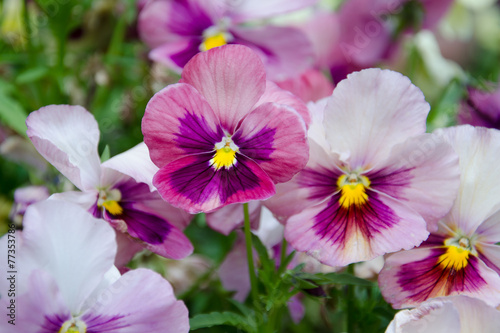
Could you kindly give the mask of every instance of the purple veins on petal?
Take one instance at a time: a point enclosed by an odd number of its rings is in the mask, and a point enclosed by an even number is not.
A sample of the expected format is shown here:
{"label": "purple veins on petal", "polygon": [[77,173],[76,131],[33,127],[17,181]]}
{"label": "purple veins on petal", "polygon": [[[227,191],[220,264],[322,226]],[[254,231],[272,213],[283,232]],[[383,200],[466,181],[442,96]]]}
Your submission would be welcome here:
{"label": "purple veins on petal", "polygon": [[242,137],[241,132],[238,131],[234,134],[233,139],[242,154],[248,157],[257,162],[266,161],[271,161],[271,155],[275,149],[273,146],[273,143],[276,132],[276,128],[265,127],[257,133],[248,138]]}
{"label": "purple veins on petal", "polygon": [[340,171],[336,170],[332,170],[327,168],[323,166],[318,166],[314,169],[310,168],[303,169],[297,178],[299,185],[306,188],[309,188],[310,192],[308,199],[315,200],[322,199],[330,196],[338,190],[338,188],[335,180],[340,176]]}
{"label": "purple veins on petal", "polygon": [[486,284],[485,280],[481,276],[477,269],[478,259],[473,255],[469,255],[465,264],[459,266],[451,260],[446,258],[447,246],[432,249],[430,256],[416,262],[409,263],[402,265],[397,274],[397,281],[403,290],[409,293],[408,298],[415,302],[422,302],[431,297],[447,296],[454,292],[476,291]]}
{"label": "purple veins on petal", "polygon": [[130,324],[125,321],[127,315],[123,315],[107,316],[86,312],[81,318],[82,322],[83,320],[87,326],[87,330],[86,333],[96,333],[107,332],[113,330],[122,329],[130,326]]}
{"label": "purple veins on petal", "polygon": [[217,132],[214,132],[210,127],[204,117],[196,115],[186,110],[184,117],[179,119],[180,123],[179,132],[175,134],[178,145],[188,154],[195,154],[208,152],[213,150],[215,143],[219,142],[225,135],[221,127],[217,125]]}
{"label": "purple veins on petal", "polygon": [[68,313],[64,314],[56,314],[46,315],[44,319],[45,319],[43,324],[42,325],[40,333],[44,333],[59,332],[60,329],[64,322],[72,318],[71,317],[68,310]]}
{"label": "purple veins on petal", "polygon": [[399,217],[372,192],[369,192],[369,198],[364,204],[360,205],[353,204],[346,208],[340,202],[341,195],[339,191],[330,199],[330,203],[315,218],[315,223],[313,226],[317,235],[323,239],[327,239],[333,244],[338,243],[344,246],[356,233],[360,232],[368,242],[375,234],[380,233],[385,229],[389,228],[393,225],[398,223]]}

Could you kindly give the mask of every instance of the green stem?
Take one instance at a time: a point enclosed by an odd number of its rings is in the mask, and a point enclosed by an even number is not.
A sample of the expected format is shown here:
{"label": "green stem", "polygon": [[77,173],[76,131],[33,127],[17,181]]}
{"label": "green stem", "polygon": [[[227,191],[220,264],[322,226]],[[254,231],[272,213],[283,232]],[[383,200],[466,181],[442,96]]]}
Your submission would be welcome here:
{"label": "green stem", "polygon": [[280,257],[280,266],[278,272],[281,275],[286,269],[285,260],[286,262],[287,254],[287,242],[285,238],[283,237],[281,246]]}
{"label": "green stem", "polygon": [[[355,299],[354,286],[352,285],[348,285],[347,288],[347,296],[346,294],[347,302],[347,314],[346,318],[347,322],[347,332],[352,333],[356,332],[355,331],[356,326],[355,319],[356,314],[355,311],[355,303],[354,305]],[[354,264],[350,264],[347,268],[347,272],[352,275],[354,275]]]}
{"label": "green stem", "polygon": [[251,288],[251,295],[255,303],[258,299],[258,295],[257,282],[254,267],[251,232],[250,227],[250,220],[248,207],[248,203],[243,203],[244,217],[244,228],[246,248],[248,265],[249,273]]}

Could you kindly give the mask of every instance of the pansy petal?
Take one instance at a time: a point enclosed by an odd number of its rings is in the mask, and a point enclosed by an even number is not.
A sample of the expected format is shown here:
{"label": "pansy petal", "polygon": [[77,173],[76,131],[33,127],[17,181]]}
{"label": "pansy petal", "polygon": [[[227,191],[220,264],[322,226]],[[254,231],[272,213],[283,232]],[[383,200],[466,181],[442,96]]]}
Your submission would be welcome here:
{"label": "pansy petal", "polygon": [[266,81],[266,89],[264,93],[259,100],[255,106],[255,108],[265,103],[272,102],[277,104],[281,104],[289,106],[293,108],[303,119],[307,126],[311,123],[311,117],[308,109],[306,105],[296,96],[289,91],[283,89],[274,83],[270,81]]}
{"label": "pansy petal", "polygon": [[461,332],[496,332],[500,326],[500,311],[491,306],[489,306],[479,299],[465,296],[457,296],[453,297],[448,297],[459,311],[460,315]]}
{"label": "pansy petal", "polygon": [[250,1],[232,1],[230,2],[229,12],[232,19],[238,21],[243,21],[274,16],[296,10],[312,5],[318,2],[318,0],[254,0]]}
{"label": "pansy petal", "polygon": [[379,275],[379,284],[383,297],[396,308],[415,306],[429,298],[436,297],[462,294],[478,298],[493,306],[500,304],[500,277],[497,273],[490,269],[479,259],[474,255],[469,256],[467,265],[458,271],[444,266],[442,256],[446,251],[446,247],[433,248],[425,247],[396,253],[388,257],[384,267]]}
{"label": "pansy petal", "polygon": [[291,217],[287,222],[285,229],[285,237],[296,250],[306,252],[323,263],[332,266],[343,266],[354,262],[370,260],[380,255],[404,249],[409,249],[420,244],[428,235],[425,222],[420,215],[398,201],[380,193],[370,192],[368,200],[362,206],[351,205],[348,209],[340,205],[340,193],[335,194],[330,200],[309,208],[298,214]]}
{"label": "pansy petal", "polygon": [[121,232],[122,231],[115,230],[116,235],[117,249],[117,253],[115,259],[114,265],[120,269],[127,265],[134,256],[135,254],[144,249],[143,243],[137,239],[135,239],[126,234]]}
{"label": "pansy petal", "polygon": [[452,146],[460,157],[461,182],[458,195],[448,217],[450,227],[459,229],[466,234],[472,235],[480,224],[499,208],[500,202],[500,183],[492,180],[500,179],[500,169],[498,168],[500,152],[500,132],[494,129],[476,128],[468,125],[444,129],[438,131]]}
{"label": "pansy petal", "polygon": [[202,36],[204,30],[213,25],[212,15],[206,6],[202,5],[208,1],[191,0],[183,1],[158,0],[160,1],[150,1],[140,13],[138,19],[138,29],[141,39],[152,48],[172,42],[181,37]]}
{"label": "pansy petal", "polygon": [[429,230],[437,230],[437,221],[449,211],[455,199],[459,184],[460,176],[458,157],[449,144],[437,135],[425,134],[410,139],[394,147],[388,160],[379,166],[377,170],[366,175],[371,181],[370,187],[389,195],[396,199],[401,201],[421,214],[429,225]]}
{"label": "pansy petal", "polygon": [[313,140],[309,140],[310,152],[310,158],[306,167],[291,180],[285,183],[277,184],[276,189],[277,193],[271,198],[265,201],[265,205],[276,217],[281,222],[286,221],[288,217],[299,213],[308,207],[319,203],[325,200],[334,194],[337,190],[337,186],[335,180],[341,175],[342,171],[335,166],[340,162],[337,154],[329,154]]}
{"label": "pansy petal", "polygon": [[155,176],[153,182],[161,196],[168,202],[191,213],[206,212],[229,204],[247,202],[253,200],[260,200],[267,199],[275,193],[273,181],[255,162],[240,154],[236,155],[237,162],[228,169],[224,167],[216,171],[210,161],[212,154],[190,156],[179,159],[163,167]]}
{"label": "pansy petal", "polygon": [[325,76],[322,72],[316,69],[308,69],[297,76],[276,82],[279,87],[292,93],[297,96],[305,102],[309,102],[311,101],[315,102],[332,94],[334,86]]}
{"label": "pansy petal", "polygon": [[127,234],[144,242],[144,246],[150,250],[164,257],[175,259],[181,259],[191,254],[193,250],[193,248],[188,238],[178,229],[162,218],[149,211],[148,207],[139,202],[132,203],[122,203],[123,213],[116,217],[105,211],[105,219],[109,221],[113,224],[119,225],[120,221],[125,221],[127,228]]}
{"label": "pansy petal", "polygon": [[[241,153],[256,162],[271,178],[276,183],[285,182],[289,180],[306,165],[309,156],[305,124],[296,111],[285,106],[272,103],[265,103],[254,110],[243,120],[240,127],[233,137],[233,140],[238,147]],[[273,119],[276,121],[268,122],[263,122],[262,119]]]}
{"label": "pansy petal", "polygon": [[224,134],[218,127],[218,119],[206,101],[193,87],[186,84],[181,83],[170,85],[154,95],[148,104],[142,122],[142,131],[144,135],[144,140],[150,151],[151,160],[160,168],[174,160],[190,154],[197,154],[214,150],[215,143],[220,142]]}
{"label": "pansy petal", "polygon": [[28,116],[26,123],[28,128],[27,134],[40,154],[81,190],[93,188],[99,184],[100,170],[100,161],[97,149],[100,134],[97,123],[92,114],[80,106],[58,105],[50,105],[33,112]]}
{"label": "pansy petal", "polygon": [[245,243],[242,236],[235,243],[232,250],[228,254],[220,266],[218,272],[223,287],[227,290],[236,292],[233,297],[236,301],[244,302],[249,293],[251,288],[250,283]]}
{"label": "pansy petal", "polygon": [[158,274],[149,270],[140,268],[126,273],[106,290],[102,294],[97,301],[81,318],[86,324],[88,331],[97,332],[118,331],[122,333],[148,332],[153,333],[180,333],[189,331],[188,311],[183,302],[175,299],[171,285]]}
{"label": "pansy petal", "polygon": [[362,166],[365,170],[383,161],[388,157],[393,146],[405,141],[408,137],[425,133],[426,127],[426,118],[430,108],[422,93],[410,80],[399,73],[388,70],[374,69],[368,69],[350,74],[347,79],[340,82],[334,90],[327,104],[324,117],[324,122],[327,140],[334,151],[342,155],[349,153],[349,163],[352,170]]}
{"label": "pansy petal", "polygon": [[[21,295],[17,296],[15,305],[17,310],[14,314],[14,321],[15,325],[9,324],[7,320],[11,320],[4,318],[0,323],[0,328],[2,332],[8,333],[31,332],[58,332],[65,321],[71,318],[71,313],[66,305],[54,278],[47,273],[41,270],[34,270],[29,276],[28,292]],[[3,309],[9,299],[4,297],[0,303]]]}
{"label": "pansy petal", "polygon": [[[57,200],[47,200],[33,205],[29,207],[24,218],[24,227],[23,234],[24,244],[19,256],[19,260],[27,271],[37,268],[42,269],[53,276],[64,298],[65,303],[72,312],[78,313],[85,299],[99,283],[103,276],[113,265],[116,252],[115,232],[104,220],[94,218],[85,210],[71,203]],[[76,269],[79,274],[74,274]],[[75,269],[67,269],[71,266]]]}
{"label": "pansy petal", "polygon": [[[211,228],[225,235],[227,235],[237,228],[243,225],[244,221],[243,204],[231,204],[212,212],[206,214],[206,221],[208,225]],[[256,230],[259,226],[261,211],[261,201],[252,201],[248,203],[251,228]]]}
{"label": "pansy petal", "polygon": [[150,59],[166,66],[170,69],[180,74],[182,72],[182,68],[188,63],[190,59],[200,52],[199,48],[202,41],[201,38],[184,38],[169,42],[157,47],[150,51],[149,56]]}
{"label": "pansy petal", "polygon": [[245,45],[249,47],[260,56],[264,64],[268,79],[275,81],[290,78],[312,66],[314,59],[314,53],[312,45],[308,38],[301,30],[291,27],[280,27],[267,25],[263,27],[235,27],[231,29],[234,39],[234,43]]}
{"label": "pansy petal", "polygon": [[233,133],[240,120],[248,114],[264,92],[265,88],[265,71],[261,60],[251,49],[240,45],[226,45],[197,54],[183,69],[181,82],[187,83],[196,88],[205,98],[217,116],[224,129],[229,133]]}
{"label": "pansy petal", "polygon": [[101,166],[113,169],[133,178],[138,182],[149,184],[151,190],[153,190],[152,179],[154,175],[159,169],[151,160],[148,148],[144,142],[143,142],[120,154],[114,156],[110,159],[104,162]]}
{"label": "pansy petal", "polygon": [[476,234],[480,237],[477,239],[485,243],[497,243],[500,239],[500,207],[498,207],[498,210],[494,212],[483,222],[479,226],[476,230]]}
{"label": "pansy petal", "polygon": [[480,242],[475,245],[478,251],[479,257],[487,266],[495,271],[500,275],[500,246],[496,244],[491,244]]}

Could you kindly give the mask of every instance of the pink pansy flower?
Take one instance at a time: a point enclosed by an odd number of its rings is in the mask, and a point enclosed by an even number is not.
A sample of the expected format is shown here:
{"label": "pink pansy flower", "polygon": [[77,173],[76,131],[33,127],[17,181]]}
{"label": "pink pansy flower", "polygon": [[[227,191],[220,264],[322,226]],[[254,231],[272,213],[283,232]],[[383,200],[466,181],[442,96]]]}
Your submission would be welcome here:
{"label": "pink pansy flower", "polygon": [[461,182],[458,195],[449,213],[439,221],[439,228],[430,235],[428,240],[418,248],[393,254],[387,258],[383,269],[379,276],[379,283],[383,296],[396,308],[414,306],[432,297],[464,294],[481,299],[493,307],[500,304],[500,248],[497,244],[500,240],[500,185],[497,180],[500,176],[500,171],[498,167],[500,152],[500,132],[496,130],[469,126],[461,126],[442,130],[441,134],[453,147],[460,157]]}
{"label": "pink pansy flower", "polygon": [[[62,333],[109,332],[163,332],[181,333],[189,331],[188,311],[182,301],[176,301],[171,285],[155,272],[145,269],[132,270],[121,276],[113,263],[117,248],[114,231],[106,222],[93,217],[86,211],[73,203],[55,200],[47,200],[30,206],[26,212],[21,244],[16,250],[16,264],[19,272],[16,276],[16,301],[15,326],[10,324],[4,317],[0,322],[0,331],[5,333],[24,332],[58,332]],[[4,278],[0,282],[0,291],[4,296],[10,287],[10,281]],[[9,304],[9,298],[3,297],[0,303],[4,310]],[[3,272],[7,272],[6,261],[1,261],[0,266]],[[7,235],[0,240],[1,245],[7,248]]]}
{"label": "pink pansy flower", "polygon": [[242,25],[243,22],[267,17],[299,9],[317,2],[317,0],[248,0],[236,1],[176,0],[159,0],[149,2],[139,15],[138,29],[141,37],[152,49],[149,57],[153,60],[164,64],[175,70],[181,70],[193,56],[202,51],[227,44],[238,44],[245,45],[253,49],[263,60],[270,77],[274,79],[284,79],[309,67],[312,63],[313,53],[311,44],[306,36],[298,29],[290,27]]}
{"label": "pink pansy flower", "polygon": [[472,88],[468,88],[468,98],[461,103],[458,115],[458,120],[460,124],[469,124],[475,126],[482,126],[492,128],[500,129],[500,85],[490,91],[484,91]]}
{"label": "pink pansy flower", "polygon": [[303,119],[309,117],[306,106],[298,98],[265,80],[265,74],[262,62],[249,48],[237,45],[226,45],[196,55],[184,68],[181,83],[171,85],[156,94],[147,105],[142,125],[145,142],[149,148],[152,161],[160,168],[152,181],[164,199],[173,205],[191,212],[210,211],[232,203],[239,203],[270,198],[275,192],[275,183],[287,181],[306,164],[308,157],[308,147],[306,137],[306,125]]}
{"label": "pink pansy flower", "polygon": [[285,237],[296,250],[306,252],[323,263],[333,266],[342,266],[350,263],[369,260],[386,253],[415,247],[428,237],[426,220],[430,229],[435,228],[438,219],[445,215],[453,203],[459,183],[458,160],[451,147],[444,139],[425,133],[425,123],[429,108],[421,91],[402,75],[388,70],[369,69],[354,73],[337,85],[331,97],[312,105],[313,122],[309,130],[311,157],[306,167],[293,180],[278,189],[278,194],[266,204],[277,216],[286,221]]}
{"label": "pink pansy flower", "polygon": [[120,248],[119,255],[123,254],[122,249],[130,252],[123,257],[124,263],[140,248],[137,243],[158,254],[170,258],[179,259],[191,254],[193,247],[181,230],[189,220],[189,214],[171,206],[163,201],[151,184],[152,177],[157,170],[156,166],[150,160],[146,146],[142,143],[128,151],[112,158],[101,165],[97,149],[99,138],[98,124],[92,115],[81,106],[51,105],[31,113],[27,119],[28,135],[39,152],[78,188],[81,192],[71,191],[53,195],[51,198],[76,202],[89,211],[96,217],[106,219],[116,230]]}
{"label": "pink pansy flower", "polygon": [[387,328],[386,333],[412,333],[416,332],[435,333],[470,333],[474,332],[489,333],[497,333],[500,326],[500,311],[486,304],[480,300],[464,296],[453,296],[451,297],[442,297],[426,301],[418,307],[414,309],[401,311],[397,313],[394,319]]}
{"label": "pink pansy flower", "polygon": [[309,69],[299,75],[282,81],[277,81],[276,84],[281,88],[288,91],[301,98],[304,102],[317,101],[328,96],[333,92],[334,86],[325,76],[321,71],[314,69]]}

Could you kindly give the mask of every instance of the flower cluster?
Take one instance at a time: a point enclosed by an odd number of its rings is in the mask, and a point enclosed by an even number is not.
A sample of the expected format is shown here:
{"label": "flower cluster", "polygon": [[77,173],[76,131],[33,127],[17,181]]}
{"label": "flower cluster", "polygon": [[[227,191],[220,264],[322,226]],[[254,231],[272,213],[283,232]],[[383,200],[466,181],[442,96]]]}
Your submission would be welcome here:
{"label": "flower cluster", "polygon": [[[348,0],[328,8],[314,0],[153,0],[134,3],[142,67],[155,63],[149,80],[169,79],[158,89],[152,89],[141,107],[126,102],[128,97],[105,87],[126,85],[132,72],[122,73],[121,80],[108,80],[106,69],[129,63],[126,57],[115,57],[126,34],[127,11],[115,10],[124,15],[106,53],[107,64],[95,73],[97,85],[88,87],[88,99],[111,100],[100,106],[98,102],[62,104],[76,99],[51,98],[23,118],[25,124],[10,126],[21,135],[11,136],[11,130],[0,126],[0,154],[33,167],[29,186],[15,189],[8,233],[0,238],[0,247],[16,260],[0,261],[0,269],[13,275],[0,280],[0,308],[17,309],[0,323],[1,332],[183,332],[226,325],[251,333],[260,332],[331,330],[405,332],[496,332],[500,324],[500,119],[500,91],[492,81],[479,88],[456,63],[444,58],[437,44],[454,31],[453,16],[471,6],[464,1],[382,1]],[[77,84],[63,75],[66,64],[64,39],[79,34],[55,23],[51,25],[60,47],[55,74],[58,86]],[[140,134],[126,149],[110,157],[110,126],[104,125],[104,120],[123,120],[122,138]],[[18,81],[42,80],[51,73],[32,70],[19,75]],[[0,80],[0,101],[15,110],[7,84]],[[58,8],[66,20],[77,11],[70,3]],[[32,40],[21,39],[15,46],[36,50]],[[125,107],[118,116],[112,110],[116,96]],[[19,24],[21,6],[10,29],[25,30]],[[41,99],[44,91],[38,86],[35,96]],[[0,104],[0,121],[5,112]]]}

